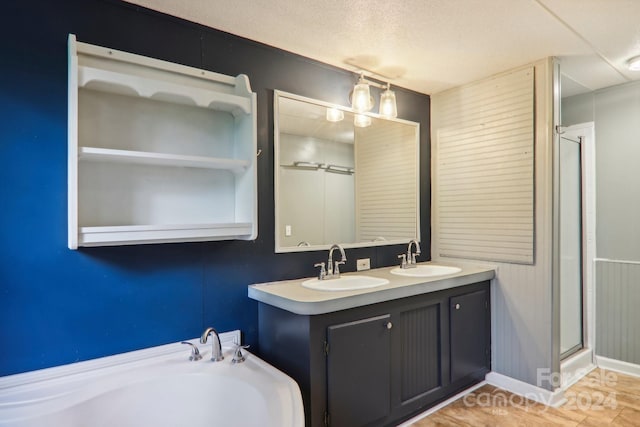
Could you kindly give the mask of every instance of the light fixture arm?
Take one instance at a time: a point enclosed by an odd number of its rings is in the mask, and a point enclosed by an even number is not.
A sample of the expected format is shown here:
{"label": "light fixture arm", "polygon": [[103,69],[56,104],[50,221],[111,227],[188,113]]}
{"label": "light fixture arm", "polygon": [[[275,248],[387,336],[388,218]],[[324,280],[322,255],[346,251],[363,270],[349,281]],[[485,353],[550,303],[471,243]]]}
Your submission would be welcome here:
{"label": "light fixture arm", "polygon": [[[397,117],[397,106],[395,93],[390,89],[391,85],[389,81],[383,84],[366,79],[363,72],[361,72],[357,82],[349,95],[350,102],[352,107],[355,112],[361,114],[370,111],[376,103],[370,93],[370,87],[372,86],[381,90],[379,106],[380,104],[379,114],[385,118],[393,118]],[[367,127],[370,123],[370,119],[366,123],[363,117],[356,117],[354,124],[359,127]]]}
{"label": "light fixture arm", "polygon": [[383,83],[379,83],[375,81],[371,80],[370,80],[364,76],[364,72],[361,72],[359,78],[358,83],[366,83],[371,86],[380,89],[390,89],[390,84],[389,82]]}

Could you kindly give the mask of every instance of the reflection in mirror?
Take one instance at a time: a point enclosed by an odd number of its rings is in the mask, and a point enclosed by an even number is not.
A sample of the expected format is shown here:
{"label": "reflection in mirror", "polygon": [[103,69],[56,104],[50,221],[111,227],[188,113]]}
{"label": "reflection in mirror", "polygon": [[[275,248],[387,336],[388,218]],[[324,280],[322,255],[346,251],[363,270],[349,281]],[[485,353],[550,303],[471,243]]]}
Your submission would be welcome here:
{"label": "reflection in mirror", "polygon": [[275,186],[276,252],[286,252],[325,249],[334,243],[340,243],[347,247],[357,247],[404,243],[412,239],[419,239],[419,124],[397,119],[385,119],[375,114],[355,115],[350,109],[275,90],[274,102]]}

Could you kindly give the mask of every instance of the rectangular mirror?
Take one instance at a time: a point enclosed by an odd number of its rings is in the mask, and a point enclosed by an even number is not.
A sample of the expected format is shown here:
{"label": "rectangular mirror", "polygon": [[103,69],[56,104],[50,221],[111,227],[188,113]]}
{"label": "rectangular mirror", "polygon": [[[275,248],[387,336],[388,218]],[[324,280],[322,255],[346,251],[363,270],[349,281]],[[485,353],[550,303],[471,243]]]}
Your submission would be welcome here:
{"label": "rectangular mirror", "polygon": [[351,109],[275,90],[274,98],[275,252],[288,252],[328,249],[333,243],[339,243],[346,247],[360,247],[406,243],[412,239],[420,240],[419,207],[419,123],[397,119],[387,119],[372,113],[355,114]]}

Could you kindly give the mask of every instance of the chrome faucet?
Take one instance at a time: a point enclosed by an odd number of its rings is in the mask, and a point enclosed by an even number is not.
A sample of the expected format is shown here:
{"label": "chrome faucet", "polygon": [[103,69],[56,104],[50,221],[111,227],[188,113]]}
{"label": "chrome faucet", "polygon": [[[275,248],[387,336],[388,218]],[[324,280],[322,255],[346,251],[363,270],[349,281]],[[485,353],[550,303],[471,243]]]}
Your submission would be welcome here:
{"label": "chrome faucet", "polygon": [[211,360],[215,362],[223,360],[224,358],[222,354],[221,344],[220,340],[219,335],[215,329],[209,326],[203,333],[200,339],[200,343],[205,344],[210,334],[213,336],[212,347],[212,353]]}
{"label": "chrome faucet", "polygon": [[[410,268],[414,268],[417,266],[416,257],[420,255],[421,253],[420,245],[418,241],[412,238],[408,245],[407,253],[399,255],[397,257],[402,259],[401,268],[405,269]],[[415,245],[415,253],[411,252],[412,245]]]}
{"label": "chrome faucet", "polygon": [[[335,278],[339,278],[340,274],[339,265],[345,264],[347,259],[344,250],[341,245],[335,244],[331,246],[329,252],[327,270],[328,270],[327,275]],[[339,249],[341,256],[341,260],[333,262],[333,252],[335,249]]]}
{"label": "chrome faucet", "polygon": [[[325,270],[325,262],[314,264],[315,267],[320,267],[320,271],[318,277],[319,280],[324,280],[336,278],[340,278],[340,272],[339,265],[344,264],[347,259],[344,250],[341,245],[337,244],[333,244],[330,249],[328,258],[327,267]],[[341,260],[333,262],[333,252],[337,248],[341,254]]]}

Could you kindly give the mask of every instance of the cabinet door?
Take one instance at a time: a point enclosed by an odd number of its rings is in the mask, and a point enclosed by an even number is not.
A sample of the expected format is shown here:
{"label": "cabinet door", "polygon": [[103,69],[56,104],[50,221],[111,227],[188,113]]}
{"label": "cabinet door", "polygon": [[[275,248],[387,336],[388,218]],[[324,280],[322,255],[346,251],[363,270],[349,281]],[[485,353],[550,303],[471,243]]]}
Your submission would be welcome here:
{"label": "cabinet door", "polygon": [[356,427],[365,425],[388,415],[390,410],[390,331],[392,326],[389,315],[383,315],[362,320],[329,326],[327,330],[328,353],[327,358],[327,408],[330,427]]}
{"label": "cabinet door", "polygon": [[401,312],[398,319],[396,332],[400,339],[399,345],[400,385],[400,397],[402,402],[412,402],[418,397],[426,394],[437,389],[442,385],[441,378],[441,359],[440,355],[441,349],[441,302],[438,300],[426,305]]}
{"label": "cabinet door", "polygon": [[489,342],[488,292],[484,290],[474,292],[450,298],[450,335],[451,379],[452,383],[471,374],[484,372],[488,368],[489,352],[488,346]]}

